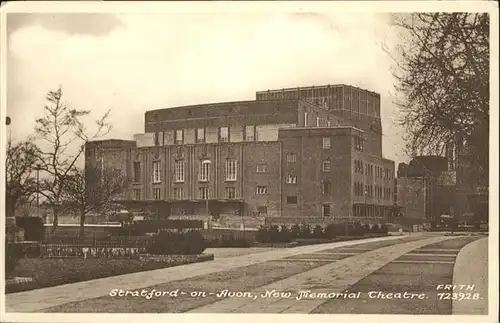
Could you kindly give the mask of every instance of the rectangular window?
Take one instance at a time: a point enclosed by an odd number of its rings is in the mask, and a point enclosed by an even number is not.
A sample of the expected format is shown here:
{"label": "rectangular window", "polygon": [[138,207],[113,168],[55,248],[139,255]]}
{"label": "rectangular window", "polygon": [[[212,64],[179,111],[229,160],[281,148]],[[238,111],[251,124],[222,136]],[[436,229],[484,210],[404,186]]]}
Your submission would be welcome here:
{"label": "rectangular window", "polygon": [[205,143],[205,129],[203,128],[198,128],[196,134],[196,142],[199,143]]}
{"label": "rectangular window", "polygon": [[327,160],[328,161],[323,161],[322,166],[323,173],[324,172],[330,172],[331,168],[331,162]]}
{"label": "rectangular window", "polygon": [[259,216],[263,216],[267,215],[267,207],[265,206],[259,206],[257,209],[258,214]]}
{"label": "rectangular window", "polygon": [[318,117],[316,117],[316,127],[320,127],[320,118]]}
{"label": "rectangular window", "polygon": [[308,127],[308,113],[306,112],[304,112],[304,127]]}
{"label": "rectangular window", "polygon": [[329,120],[327,123],[327,127],[331,127],[331,123]]}
{"label": "rectangular window", "polygon": [[134,162],[133,165],[133,182],[140,182],[140,177],[141,171],[140,166],[140,162]]}
{"label": "rectangular window", "polygon": [[358,151],[363,151],[363,139],[361,137],[357,136],[355,136],[355,150]]}
{"label": "rectangular window", "polygon": [[184,182],[184,160],[176,160],[174,164],[174,182]]}
{"label": "rectangular window", "polygon": [[210,160],[202,160],[200,163],[199,177],[199,181],[202,182],[208,182],[210,179],[210,164],[211,164]]}
{"label": "rectangular window", "polygon": [[287,156],[287,162],[290,163],[295,163],[297,160],[297,155],[294,153],[288,153]]}
{"label": "rectangular window", "polygon": [[156,132],[154,134],[154,144],[155,146],[159,146],[160,145],[159,140],[159,134],[160,133]]}
{"label": "rectangular window", "polygon": [[235,199],[236,197],[236,189],[233,187],[226,187],[225,190],[225,195],[226,199]]}
{"label": "rectangular window", "polygon": [[153,189],[154,193],[154,198],[155,200],[159,200],[163,199],[161,197],[161,189],[159,188],[155,188]]}
{"label": "rectangular window", "polygon": [[255,130],[254,126],[246,126],[245,129],[245,141],[255,141]]}
{"label": "rectangular window", "polygon": [[227,159],[226,162],[226,181],[236,181],[237,179],[237,160],[235,159]]}
{"label": "rectangular window", "polygon": [[265,186],[257,186],[257,194],[259,195],[263,195],[267,194],[267,187]]}
{"label": "rectangular window", "polygon": [[331,193],[331,183],[328,181],[323,181],[322,186],[322,194],[325,195],[330,195]]}
{"label": "rectangular window", "polygon": [[153,183],[157,183],[161,182],[161,172],[160,165],[161,167],[160,161],[154,161],[153,164],[153,175],[152,179]]}
{"label": "rectangular window", "polygon": [[330,204],[323,204],[322,208],[323,210],[323,216],[330,216],[331,214],[331,209]]}
{"label": "rectangular window", "polygon": [[141,200],[141,190],[139,189],[135,189],[133,190],[134,194],[134,199],[137,200]]}
{"label": "rectangular window", "polygon": [[207,187],[201,187],[198,189],[198,193],[199,199],[209,199],[209,188]]}
{"label": "rectangular window", "polygon": [[173,190],[173,199],[178,200],[182,200],[184,197],[184,189],[180,187],[175,187]]}
{"label": "rectangular window", "polygon": [[267,171],[267,164],[258,164],[257,167],[257,173],[266,173]]}
{"label": "rectangular window", "polygon": [[331,138],[327,137],[323,137],[323,149],[330,149],[331,147]]}
{"label": "rectangular window", "polygon": [[287,204],[297,204],[297,196],[287,196],[286,200]]}
{"label": "rectangular window", "polygon": [[228,142],[229,140],[229,131],[228,127],[220,127],[219,132],[219,141],[222,142]]}
{"label": "rectangular window", "polygon": [[289,175],[288,175],[286,179],[286,183],[291,184],[296,184],[297,182],[297,176]]}
{"label": "rectangular window", "polygon": [[175,142],[178,146],[179,145],[183,144],[183,131],[181,128],[180,130],[176,130],[175,135]]}

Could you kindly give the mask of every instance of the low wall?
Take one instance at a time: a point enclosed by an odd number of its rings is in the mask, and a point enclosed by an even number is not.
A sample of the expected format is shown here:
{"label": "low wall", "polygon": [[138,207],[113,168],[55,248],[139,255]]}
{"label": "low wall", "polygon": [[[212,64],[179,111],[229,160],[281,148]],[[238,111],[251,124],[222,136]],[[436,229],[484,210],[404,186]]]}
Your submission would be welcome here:
{"label": "low wall", "polygon": [[313,227],[317,225],[324,227],[332,223],[354,223],[359,222],[364,225],[365,224],[385,224],[385,219],[381,217],[377,218],[373,217],[369,218],[353,217],[283,217],[267,217],[265,220],[265,226],[271,226],[276,225],[280,226],[282,225],[291,226],[295,224],[307,224]]}

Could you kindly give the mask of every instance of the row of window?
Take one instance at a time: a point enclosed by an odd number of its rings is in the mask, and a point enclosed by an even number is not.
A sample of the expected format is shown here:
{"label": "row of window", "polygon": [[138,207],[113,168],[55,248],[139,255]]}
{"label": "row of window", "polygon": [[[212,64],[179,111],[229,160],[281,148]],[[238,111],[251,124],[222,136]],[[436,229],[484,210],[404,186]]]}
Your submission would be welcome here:
{"label": "row of window", "polygon": [[392,179],[391,170],[386,168],[383,168],[379,166],[368,164],[364,164],[362,160],[354,160],[354,171],[357,173],[365,174],[369,176],[375,176],[375,178],[388,179]]}
{"label": "row of window", "polygon": [[[218,142],[230,142],[230,134],[229,127],[219,127],[217,130],[217,136]],[[245,126],[243,133],[243,141],[247,141],[251,142],[255,141],[255,126]],[[206,128],[196,128],[194,136],[195,134],[194,142],[199,143],[205,143],[207,140],[207,133]],[[174,133],[174,143],[178,145],[184,144],[186,141],[186,130],[182,129],[177,129]],[[160,133],[155,133],[155,145],[162,145],[161,140]],[[189,140],[186,142],[190,142]]]}
{"label": "row of window", "polygon": [[[174,187],[172,194],[172,198],[176,200],[180,200],[185,199],[184,188],[180,187]],[[198,199],[210,199],[210,191],[208,187],[199,187],[198,190]],[[226,187],[224,193],[225,199],[236,199],[236,188],[232,187]],[[161,188],[157,187],[153,189],[153,193],[154,199],[158,200],[162,200]],[[139,200],[141,199],[141,189],[133,189],[134,199]]]}
{"label": "row of window", "polygon": [[[210,169],[211,161],[207,159],[200,161],[199,165],[198,180],[201,182],[206,182],[210,181]],[[234,159],[226,159],[226,170],[225,177],[226,181],[237,181],[237,161]],[[184,160],[178,160],[174,162],[174,182],[184,182],[185,175],[184,164]],[[160,161],[154,161],[153,164],[152,183],[161,183],[161,165]],[[133,182],[140,182],[140,175],[141,173],[140,162],[133,162]],[[288,175],[286,178],[286,183],[291,184],[297,184],[297,176],[293,175]],[[258,173],[267,173],[267,164],[258,164],[256,171]]]}
{"label": "row of window", "polygon": [[353,187],[355,196],[365,196],[365,195],[370,198],[374,197],[378,199],[390,200],[392,199],[392,195],[391,188],[383,188],[382,186],[376,185],[375,186],[371,185],[364,185],[363,183],[355,182]]}
{"label": "row of window", "polygon": [[[226,159],[225,170],[225,181],[237,181],[237,159]],[[202,182],[208,182],[210,179],[210,169],[211,161],[207,159],[205,160],[201,160],[199,165],[198,180]],[[185,160],[176,160],[174,163],[174,182],[181,183],[185,181]],[[152,182],[157,183],[161,182],[161,161],[154,161],[152,164],[153,168],[152,175]],[[133,182],[140,182],[141,171],[141,167],[140,162],[133,162]],[[261,164],[260,172],[265,171]]]}

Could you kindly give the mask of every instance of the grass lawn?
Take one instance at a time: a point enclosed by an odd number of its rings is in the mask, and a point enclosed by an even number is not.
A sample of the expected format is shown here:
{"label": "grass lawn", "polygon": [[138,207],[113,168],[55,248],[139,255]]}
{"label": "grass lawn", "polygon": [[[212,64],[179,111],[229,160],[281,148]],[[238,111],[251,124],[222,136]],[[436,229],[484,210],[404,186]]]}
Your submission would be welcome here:
{"label": "grass lawn", "polygon": [[25,277],[29,277],[33,278],[33,282],[24,284],[10,285],[6,286],[6,293],[11,293],[66,284],[131,273],[159,269],[197,262],[213,260],[213,255],[207,254],[185,256],[183,255],[171,255],[160,260],[118,259],[70,259],[25,258],[19,260],[13,272],[12,276]]}

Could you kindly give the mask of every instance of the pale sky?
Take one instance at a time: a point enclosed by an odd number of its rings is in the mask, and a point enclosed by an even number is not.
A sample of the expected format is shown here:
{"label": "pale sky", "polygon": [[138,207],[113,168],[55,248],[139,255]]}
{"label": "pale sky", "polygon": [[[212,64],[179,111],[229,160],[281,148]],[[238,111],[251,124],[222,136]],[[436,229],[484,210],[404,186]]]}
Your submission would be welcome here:
{"label": "pale sky", "polygon": [[383,149],[384,157],[400,162],[408,160],[403,151],[402,130],[393,124],[395,109],[389,94],[393,89],[393,81],[390,71],[392,61],[381,48],[382,40],[394,45],[395,33],[388,25],[388,15],[365,12],[322,15],[316,14],[234,13],[214,14],[132,14],[122,15],[98,14],[8,14],[7,111],[12,120],[12,138],[19,140],[32,133],[34,119],[42,115],[46,92],[62,85],[66,101],[72,108],[92,110],[94,120],[111,107],[112,132],[105,138],[132,139],[132,134],[144,132],[144,111],[184,105],[255,99],[255,91],[279,88],[342,83],[372,90],[381,94],[382,99]]}

